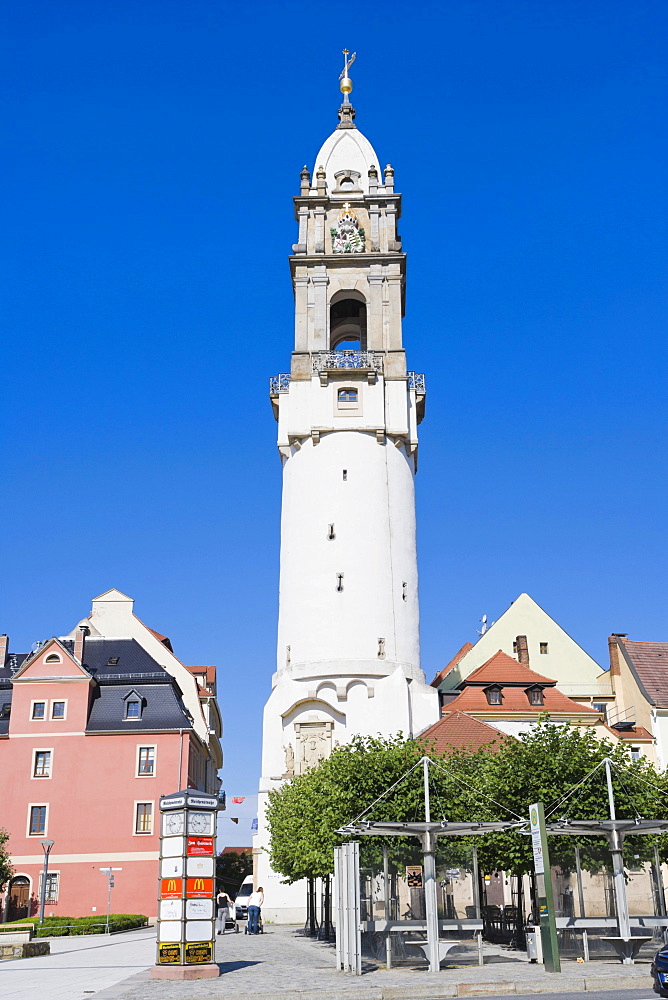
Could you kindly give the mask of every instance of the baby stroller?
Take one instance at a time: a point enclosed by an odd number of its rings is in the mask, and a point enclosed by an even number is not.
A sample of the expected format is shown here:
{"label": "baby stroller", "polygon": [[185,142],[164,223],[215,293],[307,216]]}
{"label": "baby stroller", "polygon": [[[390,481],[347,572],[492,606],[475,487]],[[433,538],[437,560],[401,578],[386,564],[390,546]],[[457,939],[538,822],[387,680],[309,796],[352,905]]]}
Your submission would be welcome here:
{"label": "baby stroller", "polygon": [[[260,910],[258,917],[258,933],[262,934],[264,933],[263,926],[262,914]],[[248,921],[247,919],[244,931],[245,935],[249,933],[248,926]]]}

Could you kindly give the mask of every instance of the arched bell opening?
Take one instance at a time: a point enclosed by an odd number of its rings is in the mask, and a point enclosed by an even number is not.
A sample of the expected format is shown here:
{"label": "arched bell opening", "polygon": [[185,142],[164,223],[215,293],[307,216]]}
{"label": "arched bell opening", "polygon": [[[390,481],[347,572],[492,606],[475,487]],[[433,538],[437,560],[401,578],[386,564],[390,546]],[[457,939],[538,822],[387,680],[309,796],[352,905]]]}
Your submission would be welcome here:
{"label": "arched bell opening", "polygon": [[356,297],[354,293],[343,293],[344,297],[336,298],[330,305],[330,350],[348,350],[367,351],[367,317],[366,302],[360,297]]}

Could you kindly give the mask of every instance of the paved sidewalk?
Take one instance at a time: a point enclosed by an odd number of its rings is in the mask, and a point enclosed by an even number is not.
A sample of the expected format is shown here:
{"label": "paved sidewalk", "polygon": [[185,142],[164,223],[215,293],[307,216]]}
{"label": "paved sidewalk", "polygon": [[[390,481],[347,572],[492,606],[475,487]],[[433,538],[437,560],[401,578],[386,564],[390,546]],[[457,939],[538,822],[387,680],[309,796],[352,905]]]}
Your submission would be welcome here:
{"label": "paved sidewalk", "polygon": [[51,939],[51,955],[0,962],[0,997],[4,1000],[89,1000],[101,990],[119,983],[153,963],[155,959],[155,929],[149,928],[111,936],[69,937]]}
{"label": "paved sidewalk", "polygon": [[337,972],[333,947],[301,937],[297,928],[267,925],[263,935],[228,934],[217,938],[216,957],[222,973],[219,979],[174,983],[149,980],[149,969],[155,954],[155,930],[150,929],[104,938],[53,939],[51,956],[0,963],[0,998],[6,1000],[144,1000],[310,1000],[317,993],[318,1000],[433,1000],[439,998],[506,994],[567,993],[640,987],[652,995],[648,961],[626,967],[614,961],[597,961],[585,965],[570,961],[562,963],[562,975],[547,974],[541,966],[529,964],[525,955],[487,946],[486,964],[481,968],[474,964],[447,968],[438,973],[402,968],[388,970],[369,965],[361,978]]}
{"label": "paved sidewalk", "polygon": [[317,1000],[422,1000],[444,997],[539,993],[555,993],[642,987],[651,995],[649,961],[626,967],[615,961],[587,963],[564,962],[562,975],[550,975],[540,966],[528,963],[525,955],[494,948],[482,969],[475,965],[452,967],[435,974],[425,971],[402,968],[389,970],[370,966],[360,978],[336,971],[333,947],[301,937],[296,927],[266,925],[264,935],[250,936],[229,934],[217,939],[216,957],[222,973],[219,979],[172,983],[148,980],[148,970],[96,995],[95,1000],[261,1000],[310,1000],[317,993]]}

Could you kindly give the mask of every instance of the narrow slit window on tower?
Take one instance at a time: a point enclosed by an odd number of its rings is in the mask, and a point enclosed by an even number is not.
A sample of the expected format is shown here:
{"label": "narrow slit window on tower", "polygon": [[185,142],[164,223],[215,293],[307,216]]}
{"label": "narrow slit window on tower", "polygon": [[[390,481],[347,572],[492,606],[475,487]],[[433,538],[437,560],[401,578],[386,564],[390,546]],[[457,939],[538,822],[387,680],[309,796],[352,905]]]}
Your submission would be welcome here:
{"label": "narrow slit window on tower", "polygon": [[385,658],[385,638],[379,637],[378,640],[378,658]]}
{"label": "narrow slit window on tower", "polygon": [[404,581],[402,584],[402,599],[405,603],[407,600],[407,582]]}
{"label": "narrow slit window on tower", "polygon": [[337,574],[337,592],[342,592],[344,588],[343,587],[343,579],[344,577],[342,573],[338,573],[340,574]]}
{"label": "narrow slit window on tower", "polygon": [[336,535],[335,534],[335,527],[334,523],[330,523],[328,527],[328,539],[331,540],[335,539]]}
{"label": "narrow slit window on tower", "polygon": [[343,470],[342,471],[342,477],[343,481],[347,481],[348,473],[346,469],[345,469]]}

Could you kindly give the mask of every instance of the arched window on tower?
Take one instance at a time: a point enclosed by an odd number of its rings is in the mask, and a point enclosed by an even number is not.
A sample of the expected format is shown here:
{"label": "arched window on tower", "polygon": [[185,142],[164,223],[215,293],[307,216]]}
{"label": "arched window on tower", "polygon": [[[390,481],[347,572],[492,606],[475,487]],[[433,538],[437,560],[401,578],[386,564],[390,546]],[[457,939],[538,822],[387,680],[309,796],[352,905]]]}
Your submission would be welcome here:
{"label": "arched window on tower", "polygon": [[366,305],[364,301],[354,297],[342,297],[332,303],[330,307],[330,350],[347,350],[366,351],[367,331]]}

